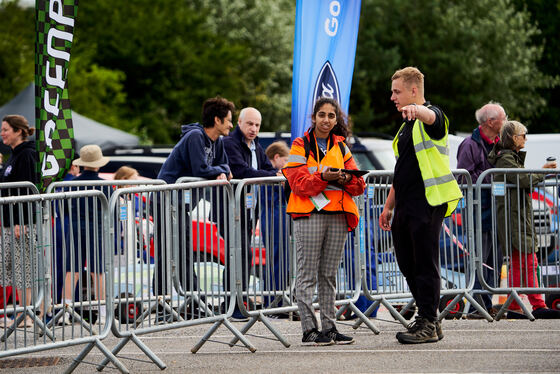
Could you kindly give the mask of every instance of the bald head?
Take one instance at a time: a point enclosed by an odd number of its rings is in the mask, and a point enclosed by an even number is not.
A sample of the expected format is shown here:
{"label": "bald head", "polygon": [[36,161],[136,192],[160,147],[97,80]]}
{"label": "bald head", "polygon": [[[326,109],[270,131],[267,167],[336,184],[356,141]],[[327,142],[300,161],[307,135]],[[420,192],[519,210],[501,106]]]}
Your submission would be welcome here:
{"label": "bald head", "polygon": [[484,132],[486,136],[492,138],[499,135],[502,125],[507,121],[507,116],[503,107],[499,103],[489,102],[489,103],[478,109],[475,114],[476,119],[479,124]]}
{"label": "bald head", "polygon": [[238,122],[239,127],[245,138],[245,141],[249,144],[257,137],[260,130],[261,122],[262,118],[260,112],[256,109],[251,107],[247,107],[242,109],[239,115]]}

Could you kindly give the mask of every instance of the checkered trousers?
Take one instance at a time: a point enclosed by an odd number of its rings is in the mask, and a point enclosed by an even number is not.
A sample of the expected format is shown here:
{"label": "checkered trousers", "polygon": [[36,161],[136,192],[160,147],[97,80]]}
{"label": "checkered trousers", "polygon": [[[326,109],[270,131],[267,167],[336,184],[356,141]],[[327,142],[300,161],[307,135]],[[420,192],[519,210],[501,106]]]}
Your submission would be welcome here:
{"label": "checkered trousers", "polygon": [[302,218],[294,221],[294,232],[296,240],[297,269],[296,288],[296,299],[300,314],[303,332],[318,327],[312,303],[315,290],[317,286],[322,329],[329,329],[335,326],[335,307],[336,277],[337,269],[340,263],[347,234],[347,226],[345,214],[312,214],[308,218]]}

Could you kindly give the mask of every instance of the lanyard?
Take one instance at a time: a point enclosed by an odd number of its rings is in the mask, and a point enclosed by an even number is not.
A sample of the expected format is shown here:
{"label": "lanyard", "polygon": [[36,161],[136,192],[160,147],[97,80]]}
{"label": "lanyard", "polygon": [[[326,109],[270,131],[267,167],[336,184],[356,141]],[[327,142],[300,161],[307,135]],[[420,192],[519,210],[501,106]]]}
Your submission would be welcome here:
{"label": "lanyard", "polygon": [[[319,172],[322,173],[324,167],[321,162],[319,162],[320,157],[319,155],[319,151],[317,137],[313,134],[315,138],[316,152],[317,160],[316,160],[318,167]],[[325,158],[329,149],[330,139],[330,135],[327,140],[327,148],[325,154]]]}

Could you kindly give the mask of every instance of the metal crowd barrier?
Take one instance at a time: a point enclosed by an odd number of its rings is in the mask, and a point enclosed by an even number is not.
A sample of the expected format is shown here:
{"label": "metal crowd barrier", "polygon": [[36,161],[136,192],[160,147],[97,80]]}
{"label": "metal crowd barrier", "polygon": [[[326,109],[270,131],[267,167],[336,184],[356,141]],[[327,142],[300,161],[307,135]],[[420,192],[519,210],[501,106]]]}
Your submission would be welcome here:
{"label": "metal crowd barrier", "polygon": [[[271,177],[229,182],[196,178],[181,178],[177,184],[167,185],[162,181],[105,181],[57,182],[50,185],[48,194],[40,195],[31,183],[0,184],[0,196],[14,188],[27,189],[24,196],[0,197],[0,221],[13,220],[15,213],[29,217],[26,232],[32,234],[14,241],[15,229],[10,226],[1,237],[1,284],[16,287],[15,281],[7,279],[6,260],[20,247],[35,254],[24,256],[23,263],[29,262],[33,275],[24,279],[24,287],[33,291],[0,306],[2,357],[79,344],[88,344],[68,370],[73,371],[95,345],[107,358],[96,368],[101,371],[111,360],[122,373],[127,371],[116,355],[132,340],[161,370],[167,366],[141,341],[140,336],[166,330],[208,323],[213,325],[191,351],[195,354],[223,323],[233,334],[232,347],[239,339],[251,352],[256,350],[245,336],[258,320],[262,322],[285,347],[290,343],[273,326],[269,317],[292,315],[297,311],[293,289],[296,273],[291,219],[285,214],[284,177]],[[544,170],[491,169],[481,175],[474,190],[468,172],[461,170],[454,171],[464,195],[455,213],[444,220],[440,238],[441,297],[439,318],[463,315],[471,305],[490,321],[491,317],[475,298],[479,294],[508,294],[508,298],[496,319],[500,318],[513,300],[520,301],[519,293],[544,294],[558,298],[560,283],[558,192],[560,176],[558,171]],[[374,171],[365,176],[366,192],[358,198],[361,218],[358,228],[348,236],[337,277],[337,317],[349,311],[358,317],[353,328],[365,323],[375,333],[380,332],[368,317],[383,304],[398,322],[407,325],[406,317],[414,314],[414,302],[397,264],[390,232],[380,230],[378,221],[392,183],[393,171]],[[540,287],[516,287],[507,276],[507,285],[499,285],[499,260],[487,264],[482,257],[482,198],[484,194],[491,196],[492,227],[490,241],[494,257],[498,259],[501,244],[510,270],[513,253],[511,238],[524,236],[525,232],[511,232],[511,217],[501,222],[496,212],[497,203],[503,199],[506,212],[516,204],[519,212],[532,210],[531,221],[538,242],[536,256],[540,269],[536,276]],[[550,178],[530,189],[532,204],[528,207],[519,197],[528,192],[519,183],[519,176],[526,173],[548,174]],[[120,341],[111,353],[101,342],[110,330]],[[250,320],[238,331],[229,321],[235,312]],[[358,297],[372,302],[363,314],[355,305]],[[508,234],[504,243],[497,238],[501,224]],[[516,265],[523,280],[530,274],[520,265]],[[481,275],[487,269],[494,271],[489,282]],[[483,290],[473,290],[476,276]],[[533,318],[530,311],[520,303],[526,316]],[[490,176],[492,184],[483,184],[484,176]],[[9,295],[5,286],[1,295],[5,301]],[[26,326],[29,317],[33,327]],[[499,180],[509,177],[507,184]]]}
{"label": "metal crowd barrier", "polygon": [[[234,249],[236,262],[237,307],[240,313],[250,319],[240,330],[244,335],[260,320],[286,348],[291,344],[280,334],[267,317],[278,318],[289,318],[298,312],[294,292],[296,274],[295,245],[292,233],[292,221],[285,212],[287,203],[284,193],[285,177],[267,177],[246,179],[232,182],[235,187],[235,227],[240,229],[235,231],[235,244]],[[380,333],[368,318],[363,315],[354,304],[360,295],[360,267],[359,256],[355,255],[358,247],[358,241],[353,234],[349,232],[337,275],[337,288],[335,304],[341,314],[346,309],[351,310],[368,325],[373,332]],[[229,344],[234,345],[238,339],[234,338]]]}
{"label": "metal crowd barrier", "polygon": [[[83,344],[87,344],[66,372],[72,372],[91,350],[95,346],[122,372],[128,371],[101,341],[106,338],[109,332],[113,315],[111,309],[107,310],[105,322],[100,320],[96,323],[93,319],[94,310],[99,311],[102,304],[100,300],[112,300],[112,273],[108,271],[112,260],[108,238],[109,221],[106,196],[101,191],[81,191],[0,198],[0,206],[7,207],[10,219],[14,217],[14,211],[29,210],[30,218],[23,230],[28,236],[27,240],[20,234],[19,244],[14,244],[15,227],[10,227],[8,231],[9,239],[5,234],[2,239],[2,256],[4,260],[7,249],[13,254],[18,250],[23,254],[20,264],[22,268],[29,267],[32,280],[24,278],[23,287],[31,291],[31,304],[24,297],[19,300],[20,306],[16,306],[16,296],[12,297],[12,305],[4,304],[1,311],[4,323],[2,341],[3,349],[0,353],[0,357],[4,357]],[[49,255],[51,242],[43,240],[49,237],[52,223],[49,206],[65,202],[69,208],[61,211],[62,216],[66,214],[73,218],[69,227],[69,233],[79,230],[83,230],[88,241],[74,241],[74,237],[71,233],[67,242],[70,255],[80,257],[84,251],[87,257],[84,269],[87,280],[86,294],[80,294],[70,310],[66,304],[58,310],[50,307],[51,285]],[[97,280],[93,286],[89,280],[89,273],[95,273]],[[10,283],[5,273],[1,276],[3,284]],[[64,316],[60,325],[56,324],[56,316]],[[79,215],[79,210],[88,214],[84,217]],[[8,320],[10,316],[14,317],[14,322],[10,324]],[[3,222],[6,217],[2,214],[0,218]],[[94,226],[100,229],[92,232]],[[4,273],[6,269],[5,263],[2,268]],[[49,317],[50,310],[55,316]],[[81,323],[77,328],[73,323]],[[23,333],[19,332],[22,325]],[[97,290],[97,296],[92,293]],[[94,253],[92,258],[90,250]],[[14,286],[19,286],[12,281]]]}
{"label": "metal crowd barrier", "polygon": [[[501,285],[497,274],[488,281],[481,277],[479,278],[483,287],[494,295],[509,295],[494,319],[499,320],[504,316],[513,301],[517,303],[527,318],[533,321],[534,317],[519,295],[545,294],[550,306],[559,305],[560,295],[560,257],[558,253],[558,246],[560,242],[559,229],[560,224],[558,211],[559,201],[560,172],[556,169],[496,169],[488,170],[481,174],[475,187],[478,196],[485,192],[490,195],[491,201],[492,226],[490,239],[494,248],[501,248],[504,258],[507,276],[503,279]],[[483,238],[482,225],[477,225],[476,230],[477,247],[481,247]],[[479,205],[476,214],[477,223],[481,221],[482,211]],[[482,274],[484,264],[478,263],[477,272]],[[490,177],[491,184],[484,184],[483,179]],[[531,235],[535,238],[533,242],[525,239]],[[530,286],[534,282],[539,286]],[[520,225],[515,222],[525,222]],[[489,266],[495,267],[494,263]]]}
{"label": "metal crowd barrier", "polygon": [[[372,171],[364,177],[366,181],[366,191],[362,197],[360,206],[362,221],[359,226],[360,244],[360,253],[362,268],[362,287],[364,295],[374,303],[363,314],[367,317],[380,305],[384,305],[396,320],[406,326],[408,322],[405,317],[410,318],[414,313],[414,301],[407,285],[406,280],[399,269],[394,251],[391,233],[382,231],[379,227],[378,221],[391,187],[393,171]],[[440,274],[442,280],[440,294],[439,319],[461,313],[469,305],[484,313],[483,308],[473,299],[472,290],[475,279],[475,263],[477,256],[475,248],[472,214],[473,203],[471,176],[464,170],[455,170],[454,174],[458,181],[464,196],[453,215],[444,220],[440,236]],[[352,327],[357,328],[364,320],[359,318]],[[400,313],[393,304],[400,304]],[[467,305],[462,301],[467,298]],[[492,320],[488,314],[487,319]]]}
{"label": "metal crowd barrier", "polygon": [[[139,336],[167,330],[202,324],[212,324],[211,328],[191,350],[195,354],[223,323],[249,350],[254,351],[254,347],[228,320],[235,305],[235,290],[227,291],[224,287],[223,269],[234,266],[233,256],[227,249],[234,229],[232,217],[229,213],[233,211],[233,193],[230,184],[224,180],[203,181],[166,185],[123,188],[115,191],[110,202],[112,221],[111,235],[115,248],[114,284],[116,316],[112,328],[113,334],[121,339],[113,350],[115,357],[131,340],[162,370],[167,366],[142,342]],[[235,284],[235,273],[230,273],[228,283]],[[104,359],[96,369],[102,370],[109,361]]]}
{"label": "metal crowd barrier", "polygon": [[39,194],[39,190],[37,188],[33,183],[29,182],[8,182],[4,183],[0,183],[0,197],[26,196],[32,194]]}
{"label": "metal crowd barrier", "polygon": [[[297,310],[292,291],[295,277],[295,248],[291,240],[291,221],[285,212],[287,203],[284,194],[283,184],[287,180],[283,177],[266,177],[241,180],[233,180],[232,184],[235,188],[235,203],[234,224],[236,228],[231,249],[235,255],[236,269],[236,306],[239,314],[248,317],[248,322],[239,330],[245,335],[257,321],[262,322],[285,347],[290,347],[289,343],[272,324],[266,316],[275,315],[287,316]],[[229,342],[233,346],[237,341],[236,337]]]}

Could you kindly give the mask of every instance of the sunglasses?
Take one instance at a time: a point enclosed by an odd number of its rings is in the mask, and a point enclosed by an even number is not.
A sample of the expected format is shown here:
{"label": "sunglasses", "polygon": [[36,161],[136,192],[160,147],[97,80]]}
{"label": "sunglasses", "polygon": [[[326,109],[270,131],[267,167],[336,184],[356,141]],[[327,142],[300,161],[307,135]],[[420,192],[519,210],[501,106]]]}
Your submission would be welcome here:
{"label": "sunglasses", "polygon": [[524,138],[525,139],[526,139],[526,135],[528,134],[524,133],[522,134],[516,134],[516,136],[519,136]]}

